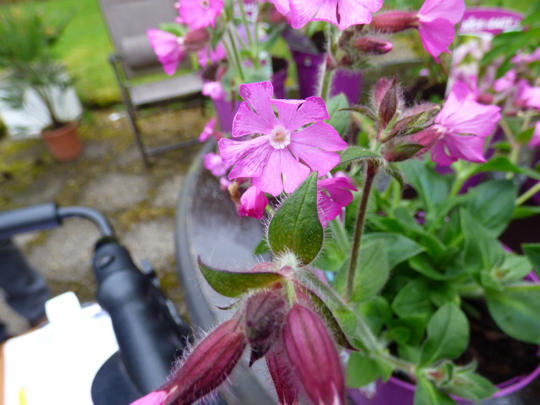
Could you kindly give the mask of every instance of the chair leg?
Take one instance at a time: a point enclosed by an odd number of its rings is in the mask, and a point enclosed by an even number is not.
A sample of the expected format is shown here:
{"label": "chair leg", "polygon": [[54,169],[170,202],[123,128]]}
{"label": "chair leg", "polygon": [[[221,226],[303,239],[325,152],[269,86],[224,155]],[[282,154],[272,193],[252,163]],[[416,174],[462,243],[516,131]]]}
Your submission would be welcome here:
{"label": "chair leg", "polygon": [[127,111],[130,122],[135,138],[136,142],[141,154],[146,168],[149,169],[150,167],[150,162],[143,143],[140,131],[136,122],[136,116],[135,118],[136,111],[130,108],[127,108]]}

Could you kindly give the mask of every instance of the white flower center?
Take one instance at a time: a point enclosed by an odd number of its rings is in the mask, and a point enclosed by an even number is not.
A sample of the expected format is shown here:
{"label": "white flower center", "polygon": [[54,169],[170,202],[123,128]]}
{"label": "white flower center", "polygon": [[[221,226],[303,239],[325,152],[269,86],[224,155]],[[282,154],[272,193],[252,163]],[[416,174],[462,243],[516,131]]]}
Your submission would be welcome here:
{"label": "white flower center", "polygon": [[276,149],[282,149],[289,145],[291,141],[290,140],[290,135],[291,137],[290,131],[285,128],[285,127],[281,125],[277,125],[272,131],[269,136],[269,141],[272,146]]}
{"label": "white flower center", "polygon": [[210,0],[201,0],[200,3],[201,7],[206,10],[210,8]]}

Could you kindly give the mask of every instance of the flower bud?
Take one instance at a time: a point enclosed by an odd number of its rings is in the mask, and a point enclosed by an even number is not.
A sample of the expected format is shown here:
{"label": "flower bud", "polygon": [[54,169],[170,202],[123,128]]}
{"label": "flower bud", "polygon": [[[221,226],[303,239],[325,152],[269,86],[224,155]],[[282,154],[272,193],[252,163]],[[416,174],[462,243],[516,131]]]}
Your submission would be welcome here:
{"label": "flower bud", "polygon": [[203,156],[203,164],[205,168],[211,172],[214,176],[219,177],[225,175],[229,169],[228,165],[224,163],[220,155],[213,153],[209,153]]}
{"label": "flower bud", "polygon": [[397,33],[412,28],[417,28],[419,25],[419,18],[415,12],[391,11],[373,16],[371,24],[372,29],[373,29],[389,33]]}
{"label": "flower bud", "polygon": [[268,204],[268,200],[263,192],[255,186],[251,186],[245,191],[240,200],[241,204],[239,207],[239,212],[240,216],[247,216],[261,220],[264,216],[266,207]]}
{"label": "flower bud", "polygon": [[345,382],[342,368],[336,347],[321,319],[311,310],[299,304],[295,304],[287,316],[283,331],[283,340],[286,353],[296,375],[304,387],[307,395],[315,405],[345,405]]}
{"label": "flower bud", "polygon": [[383,39],[375,37],[361,37],[353,40],[353,46],[360,51],[367,54],[376,55],[380,55],[385,54],[391,51],[393,47],[392,43]]}
{"label": "flower bud", "polygon": [[210,36],[207,30],[203,28],[188,32],[183,38],[184,49],[189,52],[197,52],[201,50],[206,46],[210,39]]}
{"label": "flower bud", "polygon": [[278,400],[280,405],[298,405],[298,394],[299,388],[298,383],[294,375],[293,370],[282,345],[276,345],[265,356],[268,368],[276,389]]}
{"label": "flower bud", "polygon": [[169,391],[167,403],[178,405],[190,405],[219,387],[226,379],[239,361],[246,346],[245,334],[237,319],[232,319],[220,325],[195,347],[182,364],[174,370],[170,379],[162,388]]}
{"label": "flower bud", "polygon": [[280,290],[264,291],[252,296],[246,301],[245,314],[246,334],[248,342],[252,349],[250,366],[256,361],[264,356],[277,338],[282,328],[286,303],[283,298]]}
{"label": "flower bud", "polygon": [[434,146],[436,142],[440,139],[441,133],[435,125],[409,136],[399,136],[392,139],[384,144],[381,153],[385,160],[389,162],[399,162],[420,156],[425,153]]}
{"label": "flower bud", "polygon": [[397,84],[397,79],[395,76],[383,97],[380,104],[378,113],[379,117],[379,121],[382,128],[386,128],[392,120],[396,114],[398,110],[399,98]]}

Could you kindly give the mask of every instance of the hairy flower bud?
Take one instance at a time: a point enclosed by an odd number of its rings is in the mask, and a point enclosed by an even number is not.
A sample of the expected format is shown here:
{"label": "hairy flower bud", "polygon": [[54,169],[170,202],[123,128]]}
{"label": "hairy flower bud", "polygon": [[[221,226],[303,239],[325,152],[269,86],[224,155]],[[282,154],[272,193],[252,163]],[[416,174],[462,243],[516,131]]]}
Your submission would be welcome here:
{"label": "hairy flower bud", "polygon": [[298,404],[298,396],[299,388],[298,383],[295,377],[290,363],[282,345],[275,345],[265,356],[268,368],[276,389],[278,400],[280,405],[294,405]]}
{"label": "hairy flower bud", "polygon": [[265,355],[271,347],[273,343],[277,338],[282,328],[286,303],[283,298],[280,290],[264,291],[256,294],[247,299],[245,310],[245,315],[246,334],[248,342],[252,349],[250,365]]}
{"label": "hairy flower bud", "polygon": [[370,25],[373,29],[389,33],[397,33],[412,28],[417,28],[419,24],[419,18],[415,12],[392,11],[383,13],[374,16]]}
{"label": "hairy flower bud", "polygon": [[210,35],[206,29],[202,28],[189,32],[183,37],[183,41],[184,49],[189,52],[198,52],[206,46],[210,39]]}
{"label": "hairy flower bud", "polygon": [[392,43],[383,39],[375,37],[361,37],[353,40],[353,46],[358,50],[367,54],[376,55],[380,55],[385,54],[391,51],[393,47]]}
{"label": "hairy flower bud", "polygon": [[397,85],[397,79],[395,76],[394,78],[385,94],[380,103],[378,113],[379,117],[379,121],[382,128],[386,128],[392,120],[396,114],[398,110],[399,100]]}
{"label": "hairy flower bud", "polygon": [[166,404],[183,405],[190,405],[217,388],[223,383],[239,361],[246,346],[245,334],[237,319],[232,319],[220,325],[198,344],[182,363],[173,371],[172,376],[162,389],[169,391],[169,395]]}
{"label": "hairy flower bud", "polygon": [[299,304],[295,304],[287,316],[283,331],[283,340],[286,353],[296,375],[304,387],[307,395],[315,405],[345,405],[345,382],[343,372],[338,353],[333,341],[319,316],[309,309]]}
{"label": "hairy flower bud", "polygon": [[396,137],[385,143],[381,151],[382,156],[389,162],[398,162],[417,157],[425,153],[434,146],[441,137],[441,133],[435,125],[414,134],[413,135],[401,136]]}

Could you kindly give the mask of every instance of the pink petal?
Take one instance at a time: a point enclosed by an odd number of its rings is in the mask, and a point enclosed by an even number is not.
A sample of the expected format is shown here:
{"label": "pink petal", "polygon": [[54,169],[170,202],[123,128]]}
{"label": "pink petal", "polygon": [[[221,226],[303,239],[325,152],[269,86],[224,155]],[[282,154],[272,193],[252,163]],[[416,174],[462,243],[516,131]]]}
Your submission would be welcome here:
{"label": "pink petal", "polygon": [[262,146],[266,143],[268,143],[268,139],[264,137],[259,137],[252,140],[240,142],[240,141],[231,140],[226,138],[221,139],[218,143],[219,148],[222,159],[225,163],[231,165],[235,164],[246,156]]}
{"label": "pink petal", "polygon": [[274,4],[279,13],[286,17],[290,17],[291,13],[289,2],[289,0],[270,0],[270,2]]}
{"label": "pink petal", "polygon": [[268,122],[264,120],[249,107],[248,103],[244,102],[240,106],[238,111],[234,118],[232,132],[232,137],[239,137],[252,134],[270,134],[277,124],[277,118],[275,123]]}
{"label": "pink petal", "polygon": [[426,51],[438,62],[439,62],[438,58],[441,53],[450,53],[448,48],[454,39],[455,31],[453,24],[444,19],[439,18],[432,21],[425,22],[421,21],[418,31],[423,45]]}
{"label": "pink petal", "polygon": [[264,143],[252,151],[236,163],[236,164],[229,174],[229,179],[232,179],[240,177],[255,177],[260,175],[271,154],[274,149],[269,143]]}
{"label": "pink petal", "polygon": [[295,29],[301,28],[309,21],[321,20],[329,22],[335,25],[338,25],[337,18],[337,0],[290,0],[290,6],[292,19],[291,24]]}
{"label": "pink petal", "polygon": [[154,391],[139,399],[131,404],[132,405],[161,405],[165,403],[165,400],[168,394],[164,391]]}
{"label": "pink petal", "polygon": [[483,155],[483,151],[485,142],[485,139],[477,136],[463,136],[450,134],[444,137],[443,141],[450,155],[457,158],[476,163],[484,163],[486,160]]}
{"label": "pink petal", "polygon": [[447,20],[454,25],[458,23],[462,20],[465,9],[465,5],[464,0],[426,0],[418,13],[421,21],[432,21],[439,18]]}
{"label": "pink petal", "polygon": [[344,150],[347,146],[346,141],[343,141],[335,129],[328,124],[320,122],[318,122],[306,128],[291,134],[291,143],[308,147],[314,147],[333,152]]}
{"label": "pink petal", "polygon": [[286,127],[291,132],[296,130],[310,123],[324,120],[330,118],[323,99],[319,97],[309,97],[305,100],[273,100],[272,102],[278,111],[279,123]]}
{"label": "pink petal", "polygon": [[279,195],[284,190],[288,193],[292,193],[302,182],[308,176],[310,171],[308,167],[296,161],[287,148],[279,150],[273,149],[266,166],[259,177],[252,178],[253,184],[263,191],[275,196]]}
{"label": "pink petal", "polygon": [[[451,114],[445,115],[440,123],[450,132],[460,134],[472,134],[484,138],[488,136],[492,133],[501,117],[500,112],[500,107],[494,106],[486,106],[471,100],[464,100],[461,104],[457,104],[449,97],[448,101],[452,103],[449,109],[444,113],[446,114],[452,110]],[[439,124],[439,116],[436,120]]]}
{"label": "pink petal", "polygon": [[319,176],[324,176],[334,168],[340,162],[340,155],[336,153],[322,150],[314,147],[302,146],[291,142],[289,148],[297,158],[302,159],[309,167],[313,171],[318,171]]}
{"label": "pink petal", "polygon": [[371,12],[377,12],[382,7],[383,1],[381,0],[338,0],[340,20],[339,27],[340,30],[344,30],[354,25],[369,24],[372,20]]}
{"label": "pink petal", "polygon": [[457,158],[448,155],[446,151],[444,142],[442,139],[436,143],[434,147],[431,150],[431,157],[432,161],[437,163],[443,166],[449,166],[457,160]]}
{"label": "pink petal", "polygon": [[529,143],[529,147],[533,148],[534,147],[540,146],[540,123],[537,123],[532,137]]}
{"label": "pink petal", "polygon": [[266,81],[266,82],[253,83],[249,84],[241,84],[239,92],[242,97],[255,112],[258,116],[258,121],[261,121],[265,127],[273,128],[278,125],[278,121],[275,115],[271,101],[273,96],[274,90],[273,86],[271,82]]}
{"label": "pink petal", "polygon": [[265,213],[265,209],[268,203],[268,201],[264,193],[254,186],[250,186],[244,193],[241,198],[241,204],[239,208],[239,212],[240,216],[247,216],[261,220]]}

